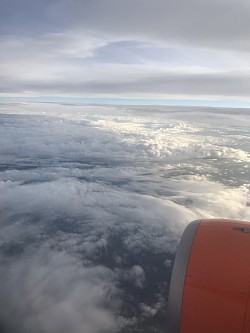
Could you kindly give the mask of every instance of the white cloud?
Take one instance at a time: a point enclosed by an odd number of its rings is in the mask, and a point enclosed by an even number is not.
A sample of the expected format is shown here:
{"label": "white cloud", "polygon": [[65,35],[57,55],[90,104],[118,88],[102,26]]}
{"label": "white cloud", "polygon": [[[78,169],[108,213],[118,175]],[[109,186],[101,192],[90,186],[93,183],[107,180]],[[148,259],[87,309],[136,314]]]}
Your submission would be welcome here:
{"label": "white cloud", "polygon": [[[116,332],[118,328],[118,323],[111,311],[111,308],[115,309],[115,293],[112,273],[103,267],[97,267],[93,269],[84,268],[80,261],[62,252],[58,253],[48,248],[44,247],[38,251],[30,252],[16,259],[10,260],[7,264],[1,263],[1,277],[0,279],[2,287],[0,291],[1,299],[1,310],[0,319],[4,324],[4,331],[9,332],[17,330],[21,332],[33,331],[50,333],[65,332],[87,332],[91,333],[106,332]],[[112,305],[110,301],[108,297],[112,297]]]}
{"label": "white cloud", "polygon": [[220,97],[249,99],[249,35],[249,3],[245,0],[193,1],[183,2],[164,0],[127,0],[89,1],[69,0],[51,1],[42,6],[37,0],[29,4],[15,0],[12,0],[1,7],[0,68],[0,92],[4,95],[29,95],[91,96],[167,98],[209,98]]}
{"label": "white cloud", "polygon": [[185,44],[195,44],[203,47],[222,48],[229,48],[245,50],[249,50],[247,43],[249,36],[249,3],[245,0],[237,1],[233,0],[229,1],[201,1],[193,0],[185,3],[162,0],[152,1],[130,0],[125,2],[121,0],[110,0],[104,3],[96,0],[89,2],[84,2],[77,0],[64,0],[51,5],[49,9],[51,16],[55,18],[58,22],[63,21],[67,24],[97,31],[103,31],[109,34],[122,37],[145,38],[155,39],[169,41],[180,41]]}
{"label": "white cloud", "polygon": [[[38,36],[2,36],[0,40],[0,47],[2,51],[0,57],[0,68],[1,74],[0,91],[3,96],[7,94],[32,95],[87,96],[168,98],[190,98],[190,96],[202,98],[228,97],[233,98],[249,98],[249,75],[250,71],[248,53],[243,53],[209,50],[187,47],[177,43],[167,45],[153,41],[135,40],[131,39],[123,41],[116,37],[107,35],[103,33],[86,30],[64,30],[66,31],[45,33]],[[123,55],[122,43],[127,43],[131,50],[127,56]]]}
{"label": "white cloud", "polygon": [[[31,81],[35,84],[37,82],[42,83],[46,81],[47,83],[59,80],[64,80],[63,75],[70,75],[71,79],[77,78],[79,81],[79,65],[73,63],[75,61],[93,56],[95,50],[107,44],[109,41],[99,37],[75,31],[64,31],[66,32],[46,33],[38,37],[2,36],[0,40],[0,45],[2,50],[0,58],[1,62],[0,68],[2,76],[16,82],[21,82],[25,87],[25,83]],[[81,68],[81,75],[84,75],[84,68]]]}
{"label": "white cloud", "polygon": [[131,270],[130,275],[131,273],[131,280],[132,278],[135,282],[135,285],[138,287],[142,288],[145,280],[145,274],[143,268],[138,265],[134,265]]}
{"label": "white cloud", "polygon": [[118,332],[120,328],[131,325],[138,328],[144,320],[149,320],[163,311],[165,307],[167,286],[174,253],[183,230],[189,221],[199,218],[219,217],[250,220],[249,201],[249,116],[246,110],[176,109],[158,107],[125,107],[37,104],[2,104],[0,112],[0,168],[0,210],[1,214],[0,231],[1,270],[0,279],[0,320],[4,325],[4,332],[35,330],[40,333],[81,332],[82,328],[89,333]]}

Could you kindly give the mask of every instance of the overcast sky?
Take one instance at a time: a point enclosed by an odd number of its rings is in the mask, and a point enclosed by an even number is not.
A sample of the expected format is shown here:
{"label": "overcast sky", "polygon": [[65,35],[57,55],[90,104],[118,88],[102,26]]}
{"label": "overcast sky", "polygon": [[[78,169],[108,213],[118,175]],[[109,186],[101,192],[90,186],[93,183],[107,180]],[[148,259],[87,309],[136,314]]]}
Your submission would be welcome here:
{"label": "overcast sky", "polygon": [[131,98],[181,100],[229,100],[250,103],[250,0],[82,0],[0,0],[0,96],[50,96],[96,98]]}

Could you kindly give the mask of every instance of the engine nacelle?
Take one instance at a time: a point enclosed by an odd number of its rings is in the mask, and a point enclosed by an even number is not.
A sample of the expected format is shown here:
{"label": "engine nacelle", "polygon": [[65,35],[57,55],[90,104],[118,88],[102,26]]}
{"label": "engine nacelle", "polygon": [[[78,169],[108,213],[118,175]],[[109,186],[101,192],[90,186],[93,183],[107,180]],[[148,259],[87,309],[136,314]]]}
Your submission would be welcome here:
{"label": "engine nacelle", "polygon": [[199,220],[189,224],[186,228],[180,242],[175,260],[171,279],[167,315],[168,333],[250,333],[250,222],[227,220]]}

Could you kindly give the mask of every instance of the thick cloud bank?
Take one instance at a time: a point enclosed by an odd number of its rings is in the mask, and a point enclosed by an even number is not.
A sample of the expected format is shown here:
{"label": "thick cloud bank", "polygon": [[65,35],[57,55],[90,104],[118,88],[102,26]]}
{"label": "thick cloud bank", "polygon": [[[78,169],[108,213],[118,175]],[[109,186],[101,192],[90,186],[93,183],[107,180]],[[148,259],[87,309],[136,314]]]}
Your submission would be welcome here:
{"label": "thick cloud bank", "polygon": [[2,104],[0,112],[0,197],[0,331],[4,333],[15,332],[25,333],[29,332],[48,333],[163,332],[170,276],[175,252],[182,232],[187,223],[195,218],[216,217],[250,220],[249,193],[250,139],[249,135],[250,115],[248,110],[196,109],[182,109],[158,107],[128,107],[32,104]]}

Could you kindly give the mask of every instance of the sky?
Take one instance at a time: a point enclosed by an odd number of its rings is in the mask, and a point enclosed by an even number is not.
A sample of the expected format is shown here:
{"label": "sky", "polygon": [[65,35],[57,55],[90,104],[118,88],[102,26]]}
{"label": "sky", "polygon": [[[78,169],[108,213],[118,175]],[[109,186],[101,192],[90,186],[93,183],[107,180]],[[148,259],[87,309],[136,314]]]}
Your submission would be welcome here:
{"label": "sky", "polygon": [[250,107],[250,4],[248,0],[192,0],[188,1],[156,0],[35,0],[0,0],[0,99],[44,101],[61,100],[88,102],[104,102],[130,104],[155,104],[204,105],[238,107]]}

